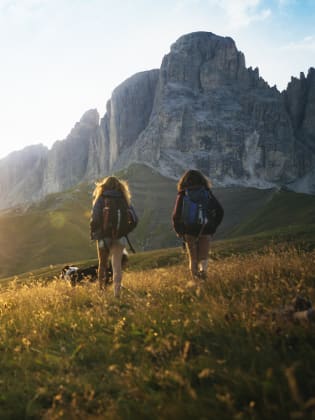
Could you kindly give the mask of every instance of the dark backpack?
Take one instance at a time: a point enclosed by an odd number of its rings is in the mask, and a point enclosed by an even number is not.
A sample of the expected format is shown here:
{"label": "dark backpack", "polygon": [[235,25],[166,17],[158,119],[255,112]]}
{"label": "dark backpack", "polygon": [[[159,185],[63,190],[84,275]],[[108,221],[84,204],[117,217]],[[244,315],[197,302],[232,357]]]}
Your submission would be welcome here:
{"label": "dark backpack", "polygon": [[185,233],[195,235],[200,235],[204,231],[214,233],[219,223],[221,222],[219,213],[220,211],[220,205],[210,190],[203,187],[187,189],[184,192],[180,222],[183,224]]}
{"label": "dark backpack", "polygon": [[123,237],[128,235],[137,225],[138,219],[134,210],[133,207],[129,206],[125,198],[121,197],[105,196],[104,198],[103,217],[103,232],[105,237],[109,237],[114,239]]}

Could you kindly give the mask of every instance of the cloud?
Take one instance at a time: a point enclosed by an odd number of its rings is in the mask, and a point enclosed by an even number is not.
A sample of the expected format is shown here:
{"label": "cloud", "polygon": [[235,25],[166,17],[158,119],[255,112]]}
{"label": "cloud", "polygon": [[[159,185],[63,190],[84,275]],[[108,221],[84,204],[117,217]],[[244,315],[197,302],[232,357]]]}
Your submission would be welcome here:
{"label": "cloud", "polygon": [[279,7],[285,7],[296,3],[296,0],[276,0],[276,3],[277,1]]}
{"label": "cloud", "polygon": [[47,3],[48,0],[0,0],[0,7],[3,8],[10,9],[14,9],[15,7],[19,7],[27,9],[41,6],[46,3]]}
{"label": "cloud", "polygon": [[49,0],[0,0],[0,14],[8,16],[17,16],[19,17],[25,15],[29,15],[43,8],[47,4]]}
{"label": "cloud", "polygon": [[294,42],[292,42],[281,47],[281,49],[286,51],[305,52],[315,52],[315,35],[311,35],[305,37],[301,40]]}
{"label": "cloud", "polygon": [[271,16],[271,10],[268,8],[262,8],[261,6],[262,0],[218,0],[217,3],[219,7],[221,7],[227,16],[230,26],[236,28],[247,26],[256,21],[261,21],[266,19]]}
{"label": "cloud", "polygon": [[[230,29],[237,29],[248,26],[254,22],[261,21],[269,18],[272,14],[271,9],[264,6],[267,0],[184,0],[177,0],[172,9],[176,12],[180,12],[182,13],[187,12],[191,14],[197,11],[202,12],[215,22],[211,22],[212,25],[216,23],[222,26],[226,26]],[[286,2],[291,0],[273,0],[276,1]]]}

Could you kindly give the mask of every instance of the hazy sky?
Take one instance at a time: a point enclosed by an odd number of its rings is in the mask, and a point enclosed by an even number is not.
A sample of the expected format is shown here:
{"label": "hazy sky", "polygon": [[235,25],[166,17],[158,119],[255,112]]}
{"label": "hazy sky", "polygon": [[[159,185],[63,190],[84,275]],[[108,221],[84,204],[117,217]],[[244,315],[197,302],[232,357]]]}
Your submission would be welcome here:
{"label": "hazy sky", "polygon": [[64,139],[74,125],[88,109],[97,108],[102,117],[105,112],[106,103],[115,87],[136,72],[160,67],[163,56],[169,52],[170,47],[181,35],[196,31],[208,31],[223,36],[231,36],[235,41],[238,49],[245,54],[247,67],[259,67],[260,75],[271,85],[276,84],[279,90],[284,89],[292,76],[299,77],[301,71],[306,73],[311,66],[315,67],[315,0],[110,0],[0,0],[0,51],[1,55],[0,80],[0,158],[14,150],[18,150],[30,144],[43,143],[50,147],[56,140]]}

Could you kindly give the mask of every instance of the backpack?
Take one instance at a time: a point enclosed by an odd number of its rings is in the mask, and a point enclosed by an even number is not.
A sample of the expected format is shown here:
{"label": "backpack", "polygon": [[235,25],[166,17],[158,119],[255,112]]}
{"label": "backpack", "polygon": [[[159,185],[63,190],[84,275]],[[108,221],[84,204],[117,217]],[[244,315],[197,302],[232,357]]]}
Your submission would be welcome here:
{"label": "backpack", "polygon": [[203,187],[195,188],[186,189],[184,192],[181,215],[180,220],[184,227],[185,233],[195,235],[201,235],[205,229],[208,233],[214,233],[220,221],[218,219],[218,211],[219,205],[216,199],[210,190]]}
{"label": "backpack", "polygon": [[137,226],[138,220],[137,216],[132,206],[129,206],[125,198],[124,197],[110,196],[104,196],[103,219],[103,232],[105,237],[116,239],[126,236]]}

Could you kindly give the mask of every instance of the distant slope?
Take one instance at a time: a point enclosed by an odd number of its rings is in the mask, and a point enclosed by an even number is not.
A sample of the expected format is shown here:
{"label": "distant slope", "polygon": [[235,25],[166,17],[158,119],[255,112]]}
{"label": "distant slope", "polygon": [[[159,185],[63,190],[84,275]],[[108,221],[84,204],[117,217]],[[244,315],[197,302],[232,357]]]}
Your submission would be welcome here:
{"label": "distant slope", "polygon": [[231,237],[235,237],[285,228],[286,229],[297,230],[297,229],[306,231],[310,229],[310,226],[315,225],[315,196],[291,192],[289,191],[279,191],[274,193],[269,201],[265,205],[255,212],[245,222],[234,228],[230,234]]}
{"label": "distant slope", "polygon": [[[53,264],[60,264],[91,259],[96,257],[95,246],[89,239],[89,222],[93,185],[81,184],[75,188],[65,192],[47,196],[44,200],[27,208],[18,208],[0,213],[0,278],[33,270]],[[261,190],[250,188],[213,189],[225,209],[224,220],[216,235],[216,239],[229,237],[233,230],[233,236],[259,232],[279,226],[279,220],[285,224],[294,217],[295,223],[306,224],[313,220],[312,207],[315,208],[315,197],[292,193],[278,193],[273,190]],[[162,176],[149,167],[141,165],[134,165],[118,174],[123,178],[128,179],[133,196],[133,202],[140,218],[139,227],[129,236],[137,251],[149,250],[177,246],[181,243],[172,230],[171,215],[176,195],[176,181]]]}
{"label": "distant slope", "polygon": [[[48,265],[89,259],[96,256],[95,244],[90,242],[89,233],[89,221],[94,184],[80,184],[75,188],[61,193],[49,195],[43,200],[26,208],[17,208],[0,213],[0,277],[16,274]],[[151,249],[164,247],[168,244],[176,245],[176,237],[172,231],[170,216],[176,193],[176,182],[162,176],[146,166],[134,165],[128,169],[119,173],[120,177],[128,179],[133,196],[133,202],[140,218],[140,222],[136,232],[131,234],[130,238],[137,250]]]}
{"label": "distant slope", "polygon": [[26,211],[19,210],[14,212],[4,214],[0,216],[0,258],[1,264],[0,275],[13,274],[47,265],[74,259],[78,255],[92,256],[94,251],[90,246],[88,234],[88,216],[85,196],[87,196],[87,187],[82,190],[74,190],[66,193],[49,196],[38,205],[34,205]]}

